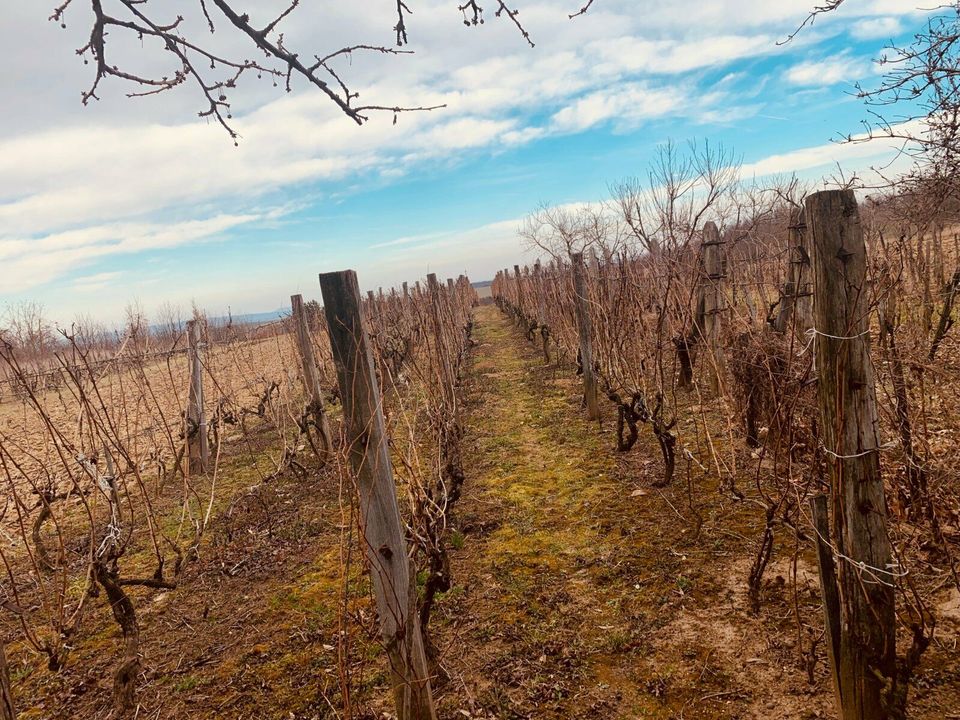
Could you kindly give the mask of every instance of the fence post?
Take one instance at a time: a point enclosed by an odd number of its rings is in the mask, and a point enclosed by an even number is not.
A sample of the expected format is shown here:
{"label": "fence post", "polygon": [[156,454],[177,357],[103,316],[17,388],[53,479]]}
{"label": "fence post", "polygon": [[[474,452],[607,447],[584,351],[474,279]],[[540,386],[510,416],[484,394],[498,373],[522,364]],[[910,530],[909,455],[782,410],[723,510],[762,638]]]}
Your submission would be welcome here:
{"label": "fence post", "polygon": [[450,357],[443,325],[442,288],[434,273],[429,273],[427,277],[428,290],[430,297],[435,348],[439,365],[438,369],[442,377],[444,390],[449,390],[452,396],[455,381],[452,369],[449,364]]}
{"label": "fence post", "polygon": [[811,262],[811,246],[807,229],[804,209],[800,209],[796,215],[795,232],[794,239],[796,243],[793,249],[793,270],[795,274],[795,288],[797,295],[794,311],[797,334],[806,334],[813,325],[813,280]]}
{"label": "fence post", "polygon": [[788,273],[781,295],[781,306],[773,324],[774,331],[784,334],[788,329],[792,318],[798,335],[805,333],[812,326],[812,304],[810,254],[805,232],[804,211],[800,209],[792,213],[792,223],[788,229],[789,261]]}
{"label": "fence post", "polygon": [[584,386],[584,399],[588,419],[594,420],[599,418],[599,405],[592,353],[592,328],[589,307],[588,293],[586,288],[584,263],[582,253],[572,253],[571,257],[575,295],[576,313],[579,330],[580,348],[580,356]]}
{"label": "fence post", "polygon": [[517,324],[522,327],[525,327],[526,321],[524,303],[524,296],[521,270],[519,264],[514,264],[514,273],[516,286],[517,298],[516,309],[517,307]]}
{"label": "fence post", "polygon": [[537,312],[537,322],[541,335],[544,358],[546,364],[550,364],[550,356],[548,344],[549,336],[549,330],[546,320],[546,313],[544,301],[543,282],[542,271],[539,258],[534,265],[534,277],[533,290],[536,296]]}
{"label": "fence post", "polygon": [[323,408],[323,392],[309,331],[308,323],[301,294],[291,295],[291,303],[298,348],[303,369],[305,386],[309,397],[307,408],[307,412],[320,436],[322,447],[321,460],[326,460],[333,448],[332,436],[328,419]]}
{"label": "fence post", "polygon": [[711,220],[703,225],[703,240],[702,244],[704,273],[703,286],[703,329],[709,357],[713,362],[704,364],[704,368],[709,374],[709,387],[713,393],[719,393],[724,363],[720,345],[722,329],[724,264],[723,245],[718,228]]}
{"label": "fence post", "polygon": [[436,720],[430,680],[420,627],[415,609],[415,595],[385,429],[380,390],[376,378],[370,344],[365,327],[356,272],[349,270],[320,274],[319,278],[328,328],[342,398],[344,425],[350,460],[359,488],[361,535],[369,565],[383,641],[388,655],[398,720]]}
{"label": "fence post", "polygon": [[188,448],[188,474],[192,476],[206,472],[209,458],[209,445],[205,412],[202,377],[203,365],[201,349],[201,326],[197,319],[187,321],[188,346],[189,384],[185,429]]}
{"label": "fence post", "polygon": [[16,714],[11,687],[10,675],[5,653],[5,645],[0,640],[0,720],[16,720]]}
{"label": "fence post", "polygon": [[[806,200],[806,221],[813,249],[814,308],[817,377],[824,449],[827,455],[831,489],[832,541],[839,559],[836,591],[840,599],[840,633],[834,678],[838,681],[839,715],[844,720],[880,720],[888,717],[888,689],[896,686],[896,628],[891,546],[887,532],[885,496],[880,469],[878,421],[874,379],[870,355],[869,317],[870,309],[866,283],[866,250],[854,191],[832,190],[815,193]],[[830,596],[829,577],[821,575],[825,598]]]}
{"label": "fence post", "polygon": [[839,647],[841,631],[841,613],[839,593],[836,576],[836,568],[829,540],[831,534],[829,525],[828,498],[823,493],[810,498],[811,519],[815,534],[819,574],[821,579],[822,599],[827,656],[832,678],[837,708],[841,707],[840,684],[838,672],[840,654]]}
{"label": "fence post", "polygon": [[598,253],[595,246],[590,248],[589,257],[590,264],[590,268],[595,275],[599,276],[600,262]]}

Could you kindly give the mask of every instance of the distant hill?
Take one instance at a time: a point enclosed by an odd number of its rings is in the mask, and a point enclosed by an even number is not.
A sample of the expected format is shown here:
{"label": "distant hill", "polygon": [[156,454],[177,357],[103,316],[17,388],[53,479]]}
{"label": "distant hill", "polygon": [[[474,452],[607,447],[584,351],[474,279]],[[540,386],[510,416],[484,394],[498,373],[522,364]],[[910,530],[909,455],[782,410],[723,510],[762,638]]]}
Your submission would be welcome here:
{"label": "distant hill", "polygon": [[244,324],[257,325],[271,322],[291,316],[291,308],[281,308],[276,310],[254,313],[237,314],[230,316],[209,317],[209,322],[214,325],[221,326],[226,325],[232,318],[233,324]]}
{"label": "distant hill", "polygon": [[473,288],[477,290],[478,295],[481,300],[487,300],[492,298],[492,280],[488,280],[484,281],[476,282],[471,283]]}

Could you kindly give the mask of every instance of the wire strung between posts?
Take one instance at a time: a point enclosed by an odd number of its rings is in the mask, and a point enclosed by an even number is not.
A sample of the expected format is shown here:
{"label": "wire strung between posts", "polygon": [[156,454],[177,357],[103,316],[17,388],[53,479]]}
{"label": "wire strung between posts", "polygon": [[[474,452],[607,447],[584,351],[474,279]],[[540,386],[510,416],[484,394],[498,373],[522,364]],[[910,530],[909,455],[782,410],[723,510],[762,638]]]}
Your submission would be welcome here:
{"label": "wire strung between posts", "polygon": [[[894,580],[906,577],[910,571],[901,570],[899,563],[891,563],[884,569],[868,565],[863,561],[856,560],[842,553],[826,538],[822,536],[815,526],[811,521],[811,526],[820,541],[830,548],[835,559],[843,560],[856,567],[861,574],[869,577],[863,579],[891,587],[895,587],[894,582],[885,580],[879,576],[884,575]],[[837,460],[857,459],[882,450],[895,448],[899,443],[893,441],[853,454],[840,454],[833,451],[820,444],[820,450]],[[804,354],[813,344],[817,335],[840,341],[849,341],[858,339],[870,334],[869,329],[855,335],[841,336],[825,333],[812,326],[807,332],[810,337],[810,341],[799,354]]]}
{"label": "wire strung between posts", "polygon": [[858,453],[846,455],[842,455],[830,450],[821,444],[820,449],[825,453],[836,459],[854,459],[862,457],[881,450],[891,449],[897,447],[898,443],[894,441],[892,441],[873,448],[871,448]]}
{"label": "wire strung between posts", "polygon": [[[840,552],[831,541],[820,533],[812,519],[807,517],[813,532],[822,543],[831,550],[834,560],[843,560],[857,568],[864,582],[872,582],[884,585],[888,587],[896,588],[895,581],[909,575],[909,570],[902,569],[898,562],[887,563],[888,570],[869,565],[863,561],[856,560]],[[879,576],[889,576],[890,581]]]}
{"label": "wire strung between posts", "polygon": [[818,335],[836,340],[846,341],[847,340],[855,340],[870,334],[870,329],[866,330],[856,335],[848,336],[841,336],[825,333],[816,328],[809,328],[811,329],[807,332],[813,336]]}
{"label": "wire strung between posts", "polygon": [[796,354],[800,356],[804,355],[813,345],[817,335],[839,341],[846,341],[855,340],[870,334],[870,329],[866,330],[856,335],[848,336],[842,336],[825,333],[811,326],[806,332],[809,337],[809,342]]}

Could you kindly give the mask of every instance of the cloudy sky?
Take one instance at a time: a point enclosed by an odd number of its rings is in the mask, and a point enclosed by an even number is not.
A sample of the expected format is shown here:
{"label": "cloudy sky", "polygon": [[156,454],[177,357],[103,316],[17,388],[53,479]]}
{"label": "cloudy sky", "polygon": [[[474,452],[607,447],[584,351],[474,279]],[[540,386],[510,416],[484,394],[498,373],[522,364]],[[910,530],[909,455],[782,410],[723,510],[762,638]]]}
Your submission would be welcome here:
{"label": "cloudy sky", "polygon": [[[107,79],[99,89],[100,102],[80,105],[93,73],[74,52],[90,33],[89,3],[76,0],[63,28],[47,20],[55,0],[5,3],[0,39],[9,59],[0,80],[0,307],[24,299],[39,299],[61,325],[83,311],[112,322],[134,298],[149,312],[164,300],[187,306],[193,300],[215,314],[264,311],[286,306],[291,292],[317,297],[317,272],[355,267],[365,289],[435,273],[485,279],[521,257],[516,226],[536,205],[600,200],[614,181],[642,174],[659,142],[701,138],[727,145],[758,175],[795,172],[809,179],[883,162],[890,148],[830,142],[859,129],[865,108],[849,94],[855,81],[875,82],[878,68],[871,62],[890,40],[906,40],[923,20],[919,0],[853,0],[785,46],[777,43],[799,24],[815,0],[599,0],[585,17],[567,20],[581,0],[518,0],[524,24],[537,44],[532,50],[508,22],[489,13],[483,26],[466,28],[456,2],[409,2],[409,57],[355,57],[339,66],[365,103],[448,106],[432,113],[376,116],[359,128],[318,92],[295,80],[291,94],[252,77],[230,95],[239,146],[218,126],[198,117],[204,101],[189,84],[159,97],[127,99],[131,86]],[[285,42],[306,57],[356,43],[392,45],[393,0],[307,0],[286,21]],[[171,75],[175,68],[149,43],[110,37],[111,61],[133,70]],[[195,0],[152,0],[150,4],[184,14],[186,32],[205,33]],[[253,55],[218,22],[214,46],[241,57]],[[286,0],[249,0],[235,5],[266,21]]]}

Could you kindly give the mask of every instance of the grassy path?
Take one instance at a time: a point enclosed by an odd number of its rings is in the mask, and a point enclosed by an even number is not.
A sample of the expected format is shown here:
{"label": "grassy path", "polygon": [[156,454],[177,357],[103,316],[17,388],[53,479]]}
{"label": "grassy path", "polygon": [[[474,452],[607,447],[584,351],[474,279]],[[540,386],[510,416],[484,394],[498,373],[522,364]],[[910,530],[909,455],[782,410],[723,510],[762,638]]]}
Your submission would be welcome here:
{"label": "grassy path", "polygon": [[620,584],[630,556],[646,553],[646,543],[611,512],[615,500],[626,492],[618,480],[618,467],[597,425],[584,422],[575,401],[575,383],[548,369],[497,309],[488,305],[479,311],[468,436],[473,445],[467,460],[474,486],[465,499],[460,519],[465,539],[462,552],[452,562],[470,579],[462,597],[446,600],[445,617],[471,636],[463,645],[479,655],[470,664],[479,677],[474,687],[465,686],[473,705],[468,711],[507,717],[570,717],[584,713],[610,717],[616,708],[629,708],[629,716],[656,716],[661,704],[654,695],[638,693],[633,651],[642,645]]}
{"label": "grassy path", "polygon": [[[442,600],[437,629],[449,681],[438,689],[442,718],[687,718],[820,717],[822,690],[808,687],[800,676],[791,647],[770,645],[764,621],[746,616],[740,583],[751,554],[740,538],[695,537],[685,479],[660,492],[650,485],[659,473],[655,442],[646,432],[632,453],[624,457],[614,452],[613,422],[587,424],[579,406],[579,384],[569,370],[544,367],[542,357],[494,306],[479,309],[468,415],[467,490],[459,507],[452,565],[457,586]],[[708,489],[690,487],[691,494]]]}

